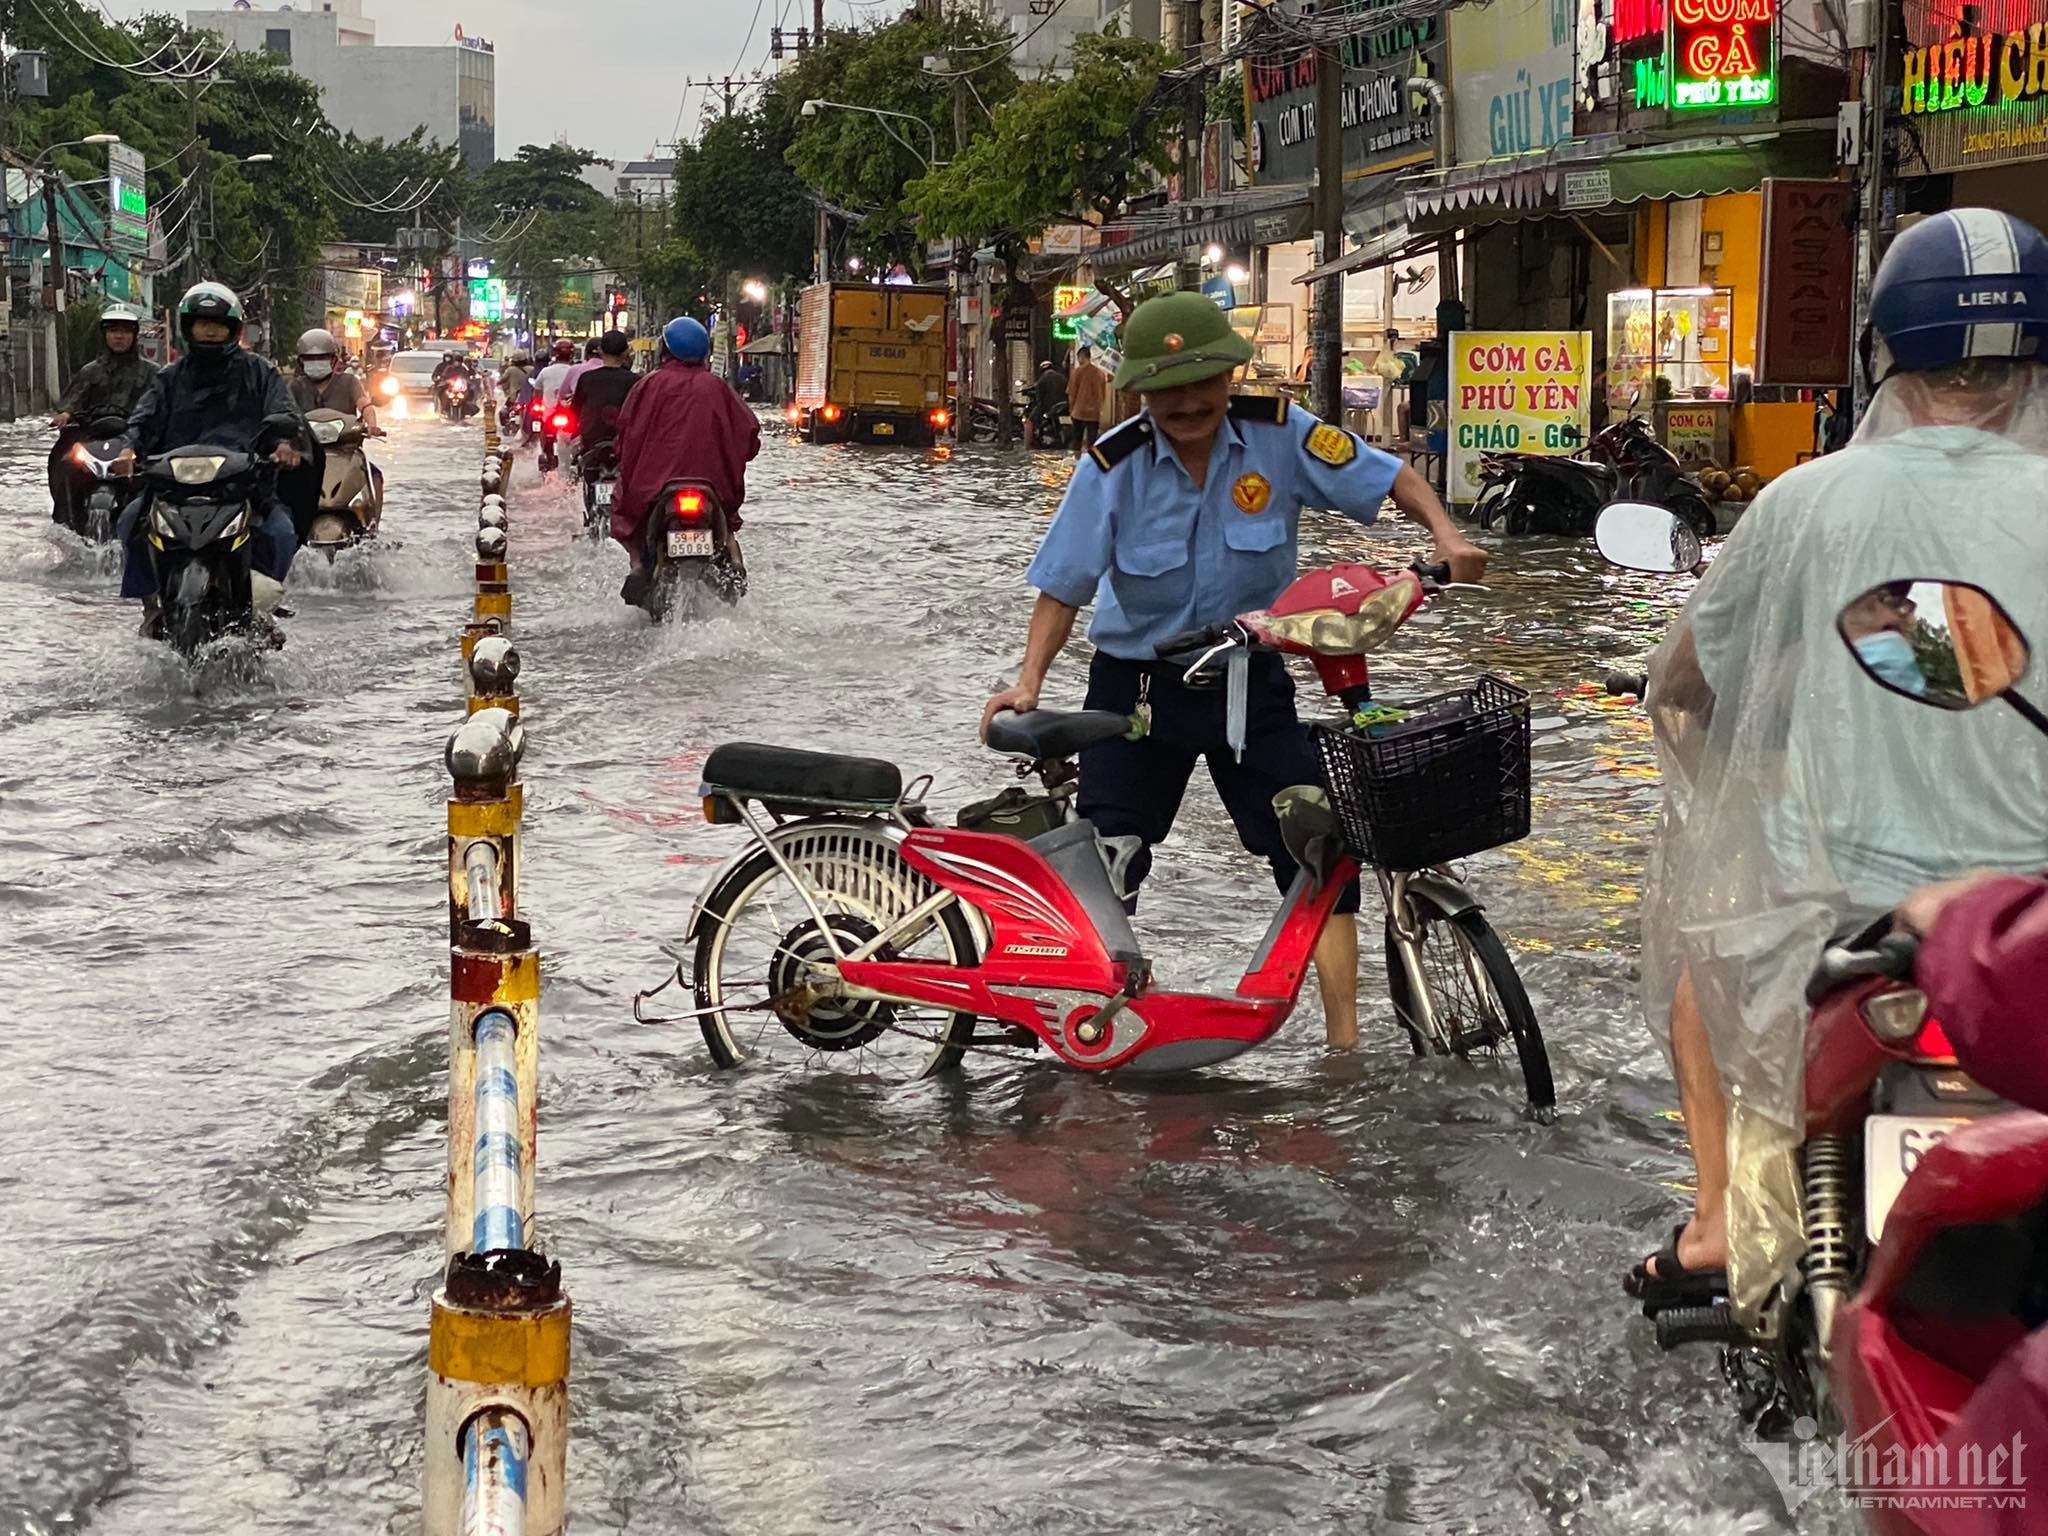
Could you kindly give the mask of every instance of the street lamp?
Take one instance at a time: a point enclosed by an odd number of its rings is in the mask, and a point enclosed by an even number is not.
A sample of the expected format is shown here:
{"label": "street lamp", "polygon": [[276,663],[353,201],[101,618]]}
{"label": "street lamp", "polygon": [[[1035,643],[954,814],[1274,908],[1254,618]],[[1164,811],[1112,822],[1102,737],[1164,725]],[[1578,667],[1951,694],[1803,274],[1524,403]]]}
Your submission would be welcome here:
{"label": "street lamp", "polygon": [[768,291],[766,284],[758,279],[747,279],[742,287],[743,294],[749,301],[759,304],[767,301]]}
{"label": "street lamp", "polygon": [[[886,131],[924,165],[927,171],[933,171],[947,163],[938,159],[935,131],[928,121],[912,114],[817,98],[806,99],[800,109],[800,117],[816,118],[821,107],[862,113],[884,119],[883,125]],[[924,131],[930,144],[929,156],[919,152],[916,147],[889,126],[887,119],[900,119],[918,124]]]}
{"label": "street lamp", "polygon": [[242,158],[239,163],[246,165],[265,165],[273,163],[275,159],[274,154],[267,152],[260,152]]}

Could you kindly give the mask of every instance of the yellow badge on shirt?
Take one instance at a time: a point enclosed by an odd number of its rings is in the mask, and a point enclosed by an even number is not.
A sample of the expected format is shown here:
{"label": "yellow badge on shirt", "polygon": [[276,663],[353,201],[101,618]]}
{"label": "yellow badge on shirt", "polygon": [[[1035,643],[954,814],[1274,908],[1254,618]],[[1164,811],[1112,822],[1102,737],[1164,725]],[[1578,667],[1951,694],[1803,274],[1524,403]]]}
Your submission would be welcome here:
{"label": "yellow badge on shirt", "polygon": [[1231,493],[1233,502],[1240,511],[1249,514],[1256,514],[1263,511],[1269,503],[1271,492],[1270,482],[1263,476],[1255,472],[1242,475],[1233,484]]}
{"label": "yellow badge on shirt", "polygon": [[1306,452],[1319,460],[1334,467],[1340,467],[1355,459],[1357,448],[1356,440],[1346,431],[1328,424],[1319,424],[1309,434],[1305,442]]}

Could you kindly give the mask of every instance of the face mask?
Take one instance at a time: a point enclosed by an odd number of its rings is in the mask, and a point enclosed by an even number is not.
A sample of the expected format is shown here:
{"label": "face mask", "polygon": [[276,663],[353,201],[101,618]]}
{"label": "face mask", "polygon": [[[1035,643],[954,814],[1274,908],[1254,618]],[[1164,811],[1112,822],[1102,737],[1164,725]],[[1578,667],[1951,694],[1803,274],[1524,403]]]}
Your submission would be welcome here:
{"label": "face mask", "polygon": [[334,365],[331,359],[323,358],[303,359],[301,365],[303,374],[308,378],[317,381],[327,379],[333,373]]}
{"label": "face mask", "polygon": [[1887,630],[1855,640],[1854,645],[1859,657],[1874,675],[1893,686],[1919,696],[1927,691],[1927,683],[1911,643],[1898,631]]}

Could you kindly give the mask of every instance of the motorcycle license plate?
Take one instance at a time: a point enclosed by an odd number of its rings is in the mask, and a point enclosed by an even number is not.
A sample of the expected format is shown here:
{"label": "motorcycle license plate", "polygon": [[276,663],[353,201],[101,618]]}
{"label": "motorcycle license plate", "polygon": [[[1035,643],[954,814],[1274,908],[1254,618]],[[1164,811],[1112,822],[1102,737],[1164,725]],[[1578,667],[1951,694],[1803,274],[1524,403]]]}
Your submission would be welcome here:
{"label": "motorcycle license plate", "polygon": [[609,508],[613,501],[615,486],[613,482],[601,481],[594,486],[594,500],[599,507]]}
{"label": "motorcycle license plate", "polygon": [[1865,1121],[1865,1229],[1871,1244],[1879,1241],[1886,1216],[1924,1153],[1957,1127],[1970,1123],[1967,1118],[1952,1118],[1873,1115]]}
{"label": "motorcycle license plate", "polygon": [[667,553],[672,558],[710,558],[715,554],[714,534],[710,531],[672,528],[667,533]]}
{"label": "motorcycle license plate", "polygon": [[872,429],[873,435],[879,437],[895,435],[895,427],[893,423],[882,422],[873,424]]}

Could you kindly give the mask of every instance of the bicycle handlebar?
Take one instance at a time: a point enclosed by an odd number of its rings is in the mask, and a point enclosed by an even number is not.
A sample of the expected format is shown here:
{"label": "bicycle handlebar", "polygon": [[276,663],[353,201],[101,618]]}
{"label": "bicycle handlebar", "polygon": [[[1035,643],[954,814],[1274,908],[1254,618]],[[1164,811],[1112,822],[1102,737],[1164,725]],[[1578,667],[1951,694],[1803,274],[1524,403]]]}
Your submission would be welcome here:
{"label": "bicycle handlebar", "polygon": [[[1164,659],[1206,649],[1235,636],[1243,644],[1246,638],[1238,621],[1233,619],[1174,634],[1155,646],[1154,657]],[[1424,593],[1434,593],[1451,582],[1451,569],[1448,561],[1427,565],[1418,560],[1410,564],[1409,571],[1416,576]]]}

